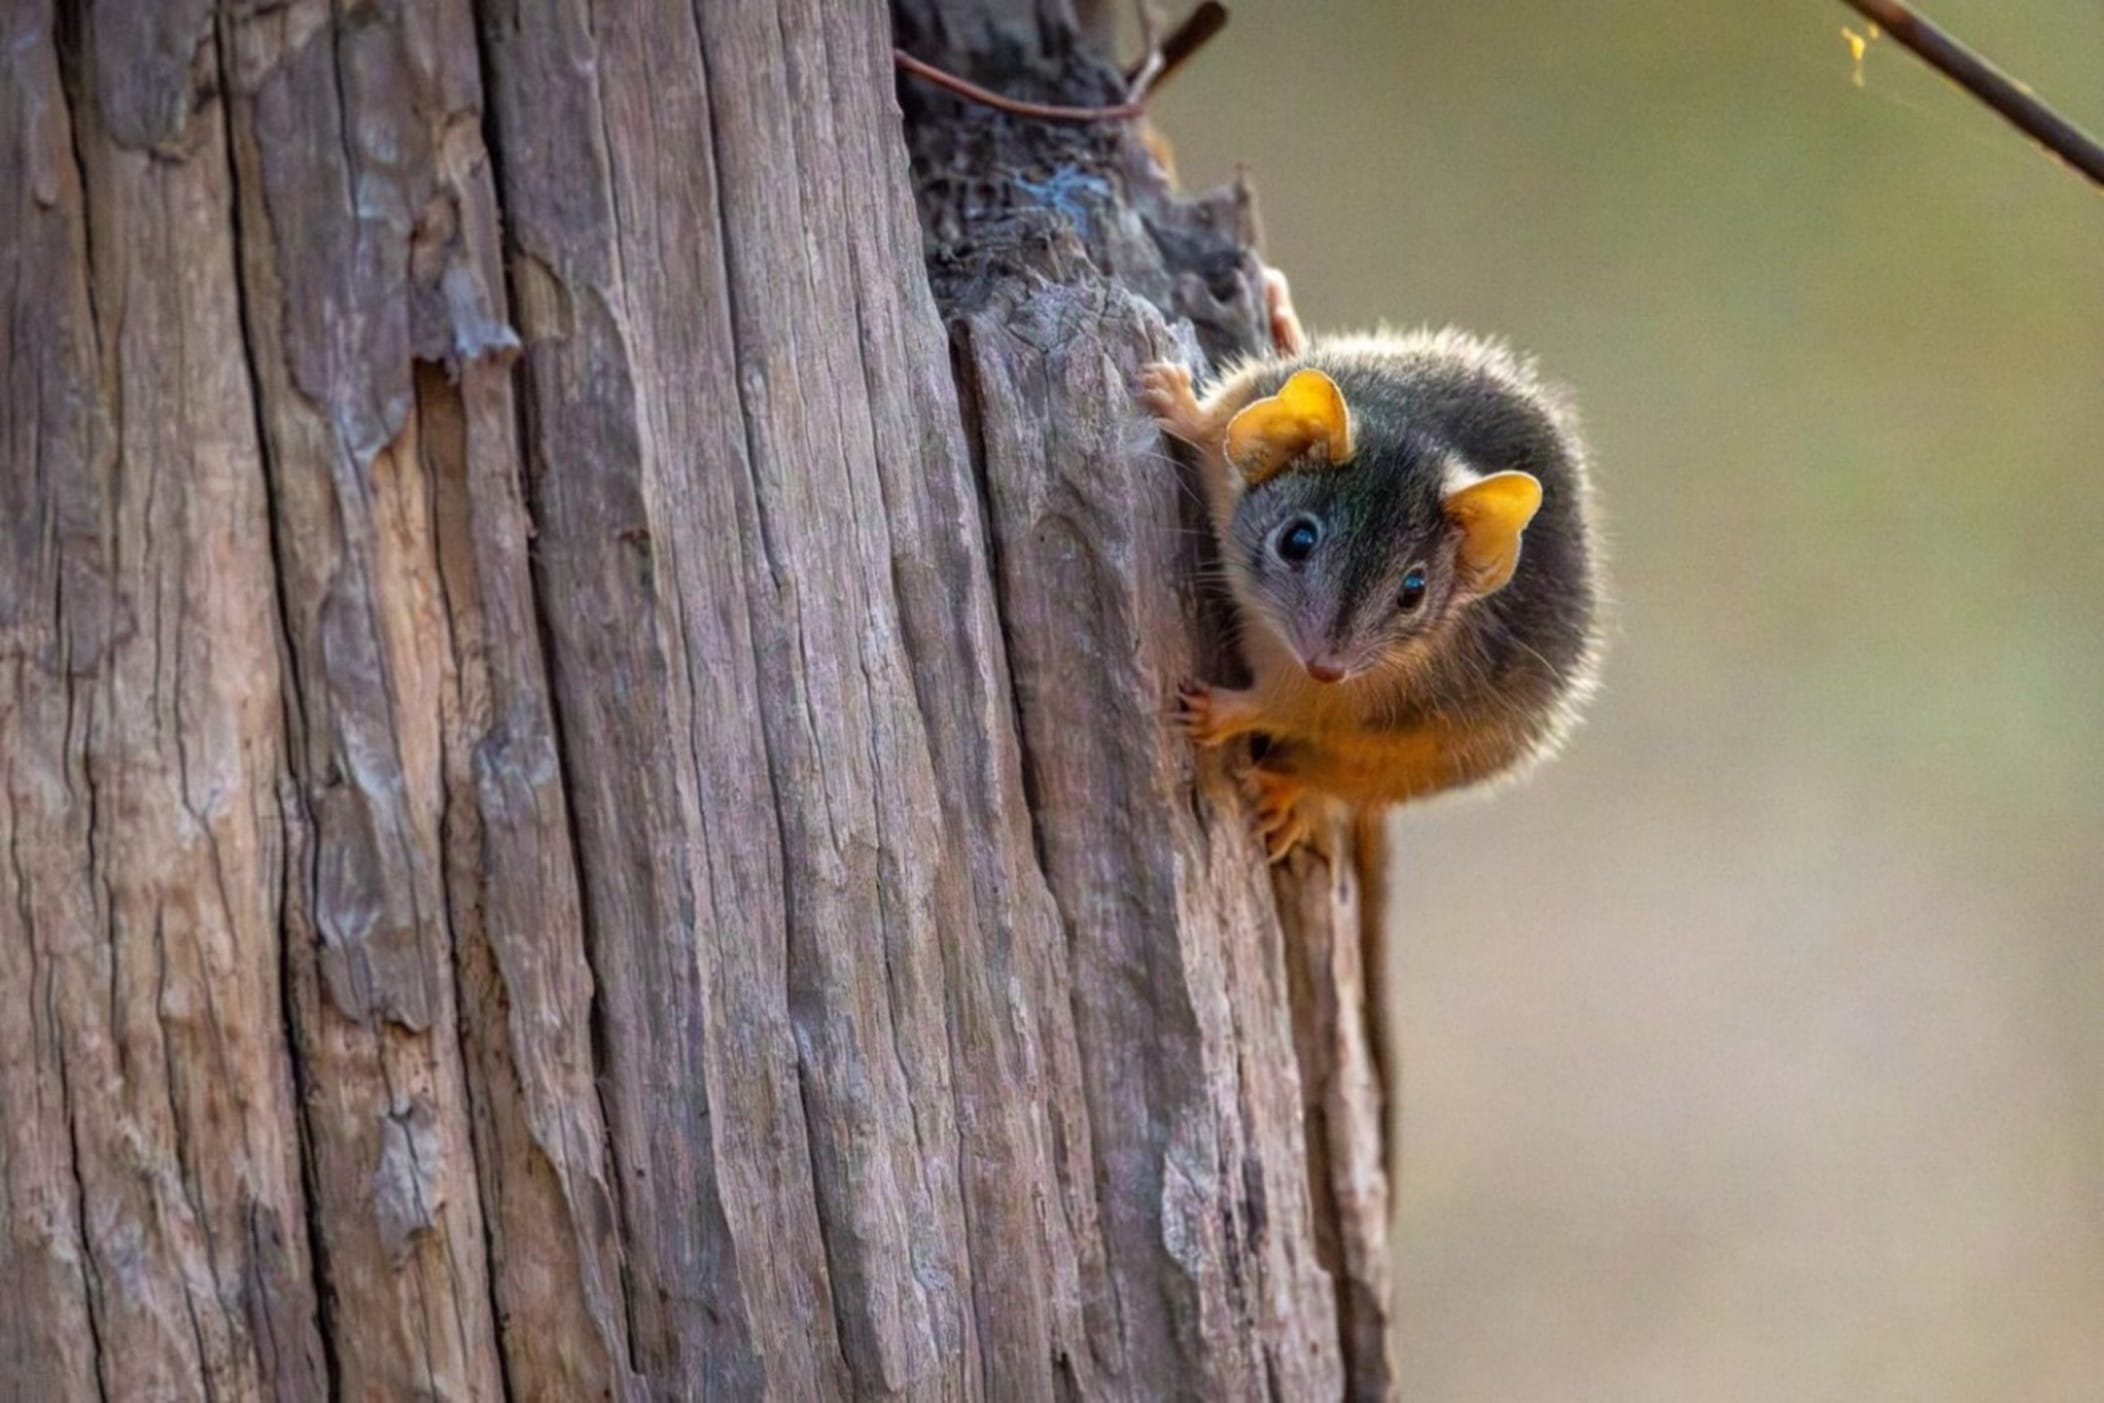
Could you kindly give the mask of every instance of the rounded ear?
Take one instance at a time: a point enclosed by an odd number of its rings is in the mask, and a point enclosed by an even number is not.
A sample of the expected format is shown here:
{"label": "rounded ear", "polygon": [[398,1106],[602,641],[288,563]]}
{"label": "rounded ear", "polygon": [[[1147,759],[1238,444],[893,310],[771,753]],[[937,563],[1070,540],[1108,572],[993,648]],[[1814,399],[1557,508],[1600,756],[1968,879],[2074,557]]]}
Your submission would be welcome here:
{"label": "rounded ear", "polygon": [[1459,559],[1465,585],[1477,598],[1494,593],[1510,581],[1519,561],[1523,532],[1540,507],[1544,493],[1539,480],[1524,472],[1509,471],[1492,474],[1448,494],[1444,500],[1445,514],[1462,532]]}
{"label": "rounded ear", "polygon": [[1325,466],[1339,464],[1351,458],[1354,445],[1349,411],[1336,384],[1320,370],[1306,369],[1294,373],[1275,395],[1248,404],[1228,422],[1224,449],[1226,458],[1242,472],[1247,486],[1259,485],[1296,458],[1308,457]]}

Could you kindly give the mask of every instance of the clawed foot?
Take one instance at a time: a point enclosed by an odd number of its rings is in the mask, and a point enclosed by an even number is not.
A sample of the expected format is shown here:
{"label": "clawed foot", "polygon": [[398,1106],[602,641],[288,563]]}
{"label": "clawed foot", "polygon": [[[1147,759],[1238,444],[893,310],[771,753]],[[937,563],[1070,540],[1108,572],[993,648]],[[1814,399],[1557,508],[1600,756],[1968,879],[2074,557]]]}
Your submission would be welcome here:
{"label": "clawed foot", "polygon": [[1292,776],[1258,766],[1244,777],[1244,786],[1253,804],[1253,829],[1264,845],[1268,862],[1281,862],[1294,847],[1307,838],[1311,831],[1307,787]]}
{"label": "clawed foot", "polygon": [[1205,747],[1214,747],[1225,743],[1232,733],[1224,728],[1214,689],[1205,684],[1186,680],[1178,687],[1178,700],[1174,718],[1179,729],[1196,744]]}
{"label": "clawed foot", "polygon": [[1236,737],[1258,728],[1259,712],[1255,701],[1247,692],[1215,687],[1195,681],[1186,681],[1179,686],[1175,719],[1179,729],[1196,744],[1205,747],[1217,747]]}
{"label": "clawed foot", "polygon": [[[1312,832],[1308,788],[1299,778],[1260,765],[1245,773],[1241,782],[1253,805],[1253,830],[1263,842],[1270,862],[1280,861]],[[1237,737],[1262,729],[1262,715],[1254,697],[1249,693],[1188,680],[1179,686],[1174,721],[1180,731],[1201,747],[1218,747]]]}
{"label": "clawed foot", "polygon": [[1192,373],[1188,367],[1174,362],[1157,362],[1144,367],[1140,374],[1140,401],[1154,417],[1162,430],[1188,442],[1203,443],[1206,418],[1195,395]]}
{"label": "clawed foot", "polygon": [[[1252,829],[1264,846],[1268,860],[1276,864],[1312,834],[1314,797],[1304,782],[1293,775],[1260,764],[1247,771],[1240,782],[1252,805]],[[1263,729],[1260,709],[1250,693],[1187,680],[1179,686],[1174,721],[1178,729],[1200,747],[1217,747],[1241,735]]]}

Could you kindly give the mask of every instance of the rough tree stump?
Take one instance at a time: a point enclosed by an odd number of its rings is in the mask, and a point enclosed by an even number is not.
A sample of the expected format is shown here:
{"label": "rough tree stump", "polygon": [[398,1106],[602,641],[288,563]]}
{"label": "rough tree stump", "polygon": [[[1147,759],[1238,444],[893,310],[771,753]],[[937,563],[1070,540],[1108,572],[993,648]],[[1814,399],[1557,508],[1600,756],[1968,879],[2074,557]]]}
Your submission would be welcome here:
{"label": "rough tree stump", "polygon": [[[1188,484],[1129,397],[1136,365],[1173,349],[1229,353],[1261,332],[1245,194],[1177,201],[1129,129],[1019,123],[895,81],[890,14],[870,0],[7,3],[0,66],[0,849],[0,1397],[47,1398],[1372,1398],[1388,1391],[1380,1128],[1349,879],[1312,856],[1268,880],[1228,779],[1161,724],[1178,678],[1221,666]],[[921,55],[1028,96],[1098,101],[1113,87],[1096,16],[1051,0],[900,0],[898,36]]]}

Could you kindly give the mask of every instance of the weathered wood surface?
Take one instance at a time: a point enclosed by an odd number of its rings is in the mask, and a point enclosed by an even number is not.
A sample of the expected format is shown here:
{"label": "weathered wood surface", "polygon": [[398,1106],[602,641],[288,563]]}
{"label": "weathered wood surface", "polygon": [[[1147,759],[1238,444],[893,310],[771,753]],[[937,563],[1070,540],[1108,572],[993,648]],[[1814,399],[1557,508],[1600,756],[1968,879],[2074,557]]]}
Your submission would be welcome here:
{"label": "weathered wood surface", "polygon": [[[1069,162],[1008,167],[1021,128],[910,100],[920,211],[880,5],[836,0],[167,5],[6,0],[0,39],[0,844],[0,1396],[28,1398],[1323,1397],[1385,1390],[1366,1224],[1380,1158],[1350,960],[1350,903],[1312,859],[1281,890],[1295,934],[1284,939],[1231,787],[1160,725],[1177,677],[1212,666],[1187,489],[1127,390],[1138,361],[1201,338],[1220,354],[1259,331],[1239,204],[1176,205],[1126,132],[1072,132]],[[1069,89],[1104,80],[1056,5],[903,4],[902,33],[956,65]],[[979,160],[986,200],[950,179]]]}

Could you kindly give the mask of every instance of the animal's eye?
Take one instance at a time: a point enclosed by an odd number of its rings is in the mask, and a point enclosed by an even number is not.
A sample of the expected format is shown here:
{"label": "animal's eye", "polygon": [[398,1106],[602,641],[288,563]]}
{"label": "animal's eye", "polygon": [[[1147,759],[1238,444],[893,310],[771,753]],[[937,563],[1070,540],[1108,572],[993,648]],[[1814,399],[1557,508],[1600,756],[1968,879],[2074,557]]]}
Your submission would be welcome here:
{"label": "animal's eye", "polygon": [[1321,530],[1318,522],[1312,517],[1303,515],[1293,518],[1279,532],[1273,542],[1273,551],[1284,563],[1296,565],[1305,561],[1321,541]]}
{"label": "animal's eye", "polygon": [[1414,611],[1422,605],[1427,593],[1428,585],[1424,570],[1420,567],[1414,567],[1405,574],[1399,594],[1399,608],[1406,613]]}

